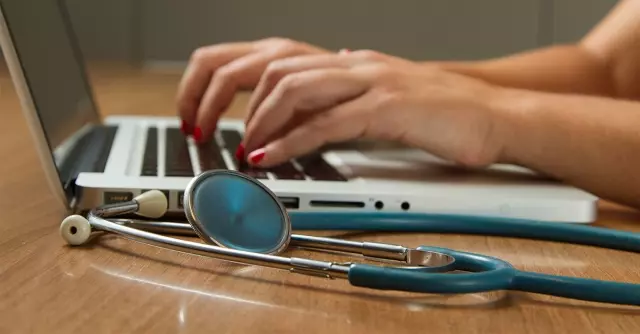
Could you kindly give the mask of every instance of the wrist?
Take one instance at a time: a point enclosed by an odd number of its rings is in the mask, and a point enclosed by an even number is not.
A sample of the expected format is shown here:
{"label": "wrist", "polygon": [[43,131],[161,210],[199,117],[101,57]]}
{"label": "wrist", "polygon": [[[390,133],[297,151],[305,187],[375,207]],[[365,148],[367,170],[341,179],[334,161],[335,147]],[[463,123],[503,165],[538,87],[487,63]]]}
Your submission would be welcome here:
{"label": "wrist", "polygon": [[529,117],[535,108],[536,100],[535,93],[523,90],[499,87],[496,87],[488,98],[489,108],[492,120],[492,124],[496,145],[498,146],[495,163],[522,165],[526,165],[525,158],[527,154],[525,149],[527,140],[532,138],[531,131],[534,131],[535,127],[532,119]]}

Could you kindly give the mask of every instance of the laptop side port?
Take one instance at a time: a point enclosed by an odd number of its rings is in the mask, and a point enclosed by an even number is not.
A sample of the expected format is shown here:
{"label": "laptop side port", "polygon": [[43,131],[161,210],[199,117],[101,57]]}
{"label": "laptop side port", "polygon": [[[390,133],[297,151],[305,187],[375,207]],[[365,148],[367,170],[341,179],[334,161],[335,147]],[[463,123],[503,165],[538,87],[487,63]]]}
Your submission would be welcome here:
{"label": "laptop side port", "polygon": [[348,208],[361,208],[365,207],[365,203],[364,202],[354,201],[335,201],[317,200],[313,200],[309,202],[311,206],[322,207]]}
{"label": "laptop side port", "polygon": [[286,209],[298,209],[299,207],[299,198],[297,197],[278,197],[279,200]]}

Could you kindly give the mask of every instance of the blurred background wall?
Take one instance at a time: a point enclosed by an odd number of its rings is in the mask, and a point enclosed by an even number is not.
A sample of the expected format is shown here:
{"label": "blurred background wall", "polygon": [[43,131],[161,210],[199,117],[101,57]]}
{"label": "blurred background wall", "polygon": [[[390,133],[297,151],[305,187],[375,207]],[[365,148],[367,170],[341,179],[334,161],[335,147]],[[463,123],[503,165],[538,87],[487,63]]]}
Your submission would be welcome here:
{"label": "blurred background wall", "polygon": [[193,49],[203,45],[238,40],[249,40],[272,36],[288,37],[335,49],[344,48],[369,48],[413,59],[473,59],[491,57],[551,44],[575,41],[585,34],[615,4],[617,0],[407,0],[393,1],[371,0],[333,0],[315,1],[293,0],[97,0],[66,0],[83,50],[88,59],[103,60],[119,60],[156,65],[184,65]]}

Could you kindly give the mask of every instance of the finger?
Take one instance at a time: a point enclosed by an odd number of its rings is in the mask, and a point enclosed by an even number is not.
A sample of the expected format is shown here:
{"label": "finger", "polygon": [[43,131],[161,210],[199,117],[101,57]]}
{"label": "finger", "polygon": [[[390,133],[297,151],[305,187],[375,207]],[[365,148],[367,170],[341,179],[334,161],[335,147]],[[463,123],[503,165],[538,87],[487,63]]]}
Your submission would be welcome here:
{"label": "finger", "polygon": [[219,68],[214,74],[199,105],[195,122],[196,128],[194,132],[194,139],[199,142],[210,138],[215,128],[220,116],[233,100],[237,90],[246,88],[254,85],[258,81],[265,68],[278,54],[267,50],[251,54],[233,61]]}
{"label": "finger", "polygon": [[252,95],[248,105],[248,111],[245,117],[245,124],[249,123],[254,115],[258,107],[282,78],[289,74],[313,69],[326,68],[348,68],[363,64],[379,62],[388,62],[394,60],[383,54],[368,50],[365,50],[353,52],[348,49],[342,49],[338,53],[295,57],[279,60],[269,64]]}
{"label": "finger", "polygon": [[205,91],[213,73],[216,69],[232,61],[248,54],[254,49],[252,43],[246,43],[236,43],[212,46],[204,48],[201,48],[194,52],[178,86],[177,95],[177,106],[180,117],[189,124],[193,126],[200,101]]}
{"label": "finger", "polygon": [[324,54],[320,55],[313,55],[293,57],[279,60],[270,63],[262,75],[254,91],[248,104],[248,112],[245,118],[245,124],[248,124],[255,113],[256,109],[274,88],[281,79],[290,74],[314,69],[327,68],[347,68],[359,62],[363,62],[363,59],[354,57],[346,57],[335,54]]}
{"label": "finger", "polygon": [[356,98],[317,115],[284,136],[271,142],[264,147],[251,152],[248,156],[248,163],[263,167],[271,167],[285,162],[291,159],[313,152],[327,144],[346,141],[362,137],[366,132],[368,121],[363,110],[367,110],[366,95]]}
{"label": "finger", "polygon": [[265,144],[266,139],[275,135],[291,120],[295,113],[316,112],[335,106],[339,102],[348,100],[364,93],[368,88],[368,82],[352,71],[343,69],[321,69],[292,74],[281,80],[272,92],[259,107],[247,128],[245,135],[245,147],[248,152]]}

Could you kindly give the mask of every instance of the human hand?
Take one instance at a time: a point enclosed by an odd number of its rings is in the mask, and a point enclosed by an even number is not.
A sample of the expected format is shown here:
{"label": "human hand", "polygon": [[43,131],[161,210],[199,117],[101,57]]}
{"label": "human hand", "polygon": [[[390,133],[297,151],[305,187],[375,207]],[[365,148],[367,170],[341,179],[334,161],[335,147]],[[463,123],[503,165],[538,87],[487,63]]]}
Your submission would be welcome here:
{"label": "human hand", "polygon": [[275,60],[293,56],[327,53],[328,51],[300,42],[279,38],[271,38],[262,40],[214,45],[197,49],[192,55],[178,88],[177,101],[179,114],[182,119],[182,130],[185,134],[192,135],[197,142],[204,141],[212,136],[219,118],[233,100],[235,94],[238,90],[254,88],[269,63]]}
{"label": "human hand", "polygon": [[434,66],[417,63],[371,51],[360,51],[347,54],[328,54],[293,57],[272,62],[262,76],[250,101],[242,150],[249,153],[246,158],[248,163],[265,167],[276,165],[315,150],[326,144],[362,138],[398,141],[467,166],[482,166],[495,162],[499,157],[503,141],[503,126],[491,104],[492,96],[500,89],[482,81],[441,70]]}

